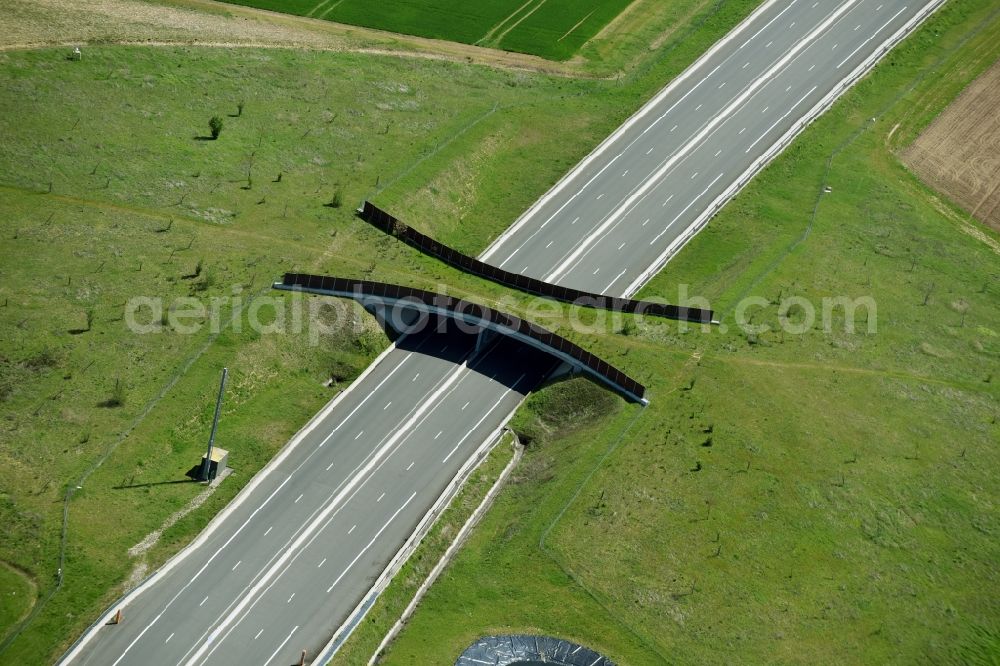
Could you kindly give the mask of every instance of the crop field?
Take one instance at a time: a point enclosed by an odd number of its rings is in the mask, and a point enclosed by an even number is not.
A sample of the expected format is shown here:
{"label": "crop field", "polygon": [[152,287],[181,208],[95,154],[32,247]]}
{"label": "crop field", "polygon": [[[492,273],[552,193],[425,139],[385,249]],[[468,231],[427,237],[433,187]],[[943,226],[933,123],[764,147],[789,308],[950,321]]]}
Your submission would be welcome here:
{"label": "crop field", "polygon": [[575,54],[579,48],[624,10],[633,0],[495,0],[469,2],[462,0],[386,0],[379,2],[360,0],[229,0],[240,4],[395,32],[521,52],[556,60],[565,60]]}
{"label": "crop field", "polygon": [[1000,115],[996,111],[1000,102],[1000,60],[992,68],[977,79],[963,93],[903,154],[904,162],[930,186],[944,193],[974,216],[1000,231]]}

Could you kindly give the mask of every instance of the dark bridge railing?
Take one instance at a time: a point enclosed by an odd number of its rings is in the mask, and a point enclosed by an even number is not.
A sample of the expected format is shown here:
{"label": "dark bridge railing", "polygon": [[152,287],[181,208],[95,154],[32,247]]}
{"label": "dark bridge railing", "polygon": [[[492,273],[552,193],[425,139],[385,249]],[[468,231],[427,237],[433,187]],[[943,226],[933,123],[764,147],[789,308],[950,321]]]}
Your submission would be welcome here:
{"label": "dark bridge railing", "polygon": [[375,227],[421,251],[461,270],[515,289],[582,306],[638,314],[646,314],[669,319],[706,324],[712,323],[715,314],[709,310],[612,297],[560,286],[498,268],[455,250],[406,225],[396,218],[366,200],[358,213],[360,217]]}
{"label": "dark bridge railing", "polygon": [[366,296],[394,300],[409,299],[430,307],[446,310],[454,317],[479,321],[528,337],[545,347],[571,357],[574,362],[643,402],[646,388],[617,368],[566,339],[542,327],[509,314],[478,304],[423,290],[392,284],[307,274],[286,273],[280,286],[287,289],[329,293],[357,298]]}

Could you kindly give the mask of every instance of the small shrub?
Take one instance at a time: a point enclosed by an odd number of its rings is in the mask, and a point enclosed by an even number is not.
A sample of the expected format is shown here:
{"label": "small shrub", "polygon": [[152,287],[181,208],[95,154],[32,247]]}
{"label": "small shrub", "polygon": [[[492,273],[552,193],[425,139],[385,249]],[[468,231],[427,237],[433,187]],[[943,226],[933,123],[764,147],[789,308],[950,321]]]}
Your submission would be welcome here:
{"label": "small shrub", "polygon": [[579,429],[588,427],[618,412],[622,403],[613,393],[585,377],[578,377],[559,381],[530,396],[523,407],[511,422],[511,427],[526,447],[543,446],[550,441],[566,436]]}
{"label": "small shrub", "polygon": [[211,139],[216,140],[220,134],[223,128],[223,123],[222,119],[218,116],[212,116],[209,121],[209,125],[211,133]]}
{"label": "small shrub", "polygon": [[206,291],[215,285],[216,282],[215,273],[207,268],[201,272],[201,280],[194,282],[191,286],[192,293],[197,293]]}
{"label": "small shrub", "polygon": [[17,384],[17,379],[14,374],[14,368],[6,358],[0,356],[0,402],[6,402],[14,392],[15,387]]}
{"label": "small shrub", "polygon": [[58,354],[51,349],[47,348],[25,360],[23,364],[26,369],[37,372],[53,368],[59,365],[60,360]]}
{"label": "small shrub", "polygon": [[343,201],[342,192],[338,189],[334,194],[328,206],[332,208],[341,208]]}
{"label": "small shrub", "polygon": [[109,398],[99,404],[100,407],[113,408],[124,406],[126,397],[126,392],[124,384],[118,379],[116,379],[114,388]]}
{"label": "small shrub", "polygon": [[343,359],[335,359],[331,364],[329,373],[331,381],[335,384],[339,384],[351,381],[358,375],[358,369],[351,363]]}

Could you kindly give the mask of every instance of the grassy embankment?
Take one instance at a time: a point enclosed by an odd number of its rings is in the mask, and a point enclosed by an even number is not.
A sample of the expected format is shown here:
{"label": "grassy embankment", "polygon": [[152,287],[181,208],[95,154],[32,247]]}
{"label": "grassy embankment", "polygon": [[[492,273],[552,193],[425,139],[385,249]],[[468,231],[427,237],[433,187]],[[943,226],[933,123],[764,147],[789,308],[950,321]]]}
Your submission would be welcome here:
{"label": "grassy embankment", "polygon": [[[354,308],[347,311],[365,325],[308,347],[309,333],[274,336],[224,324],[217,335],[196,315],[191,335],[154,316],[142,315],[156,332],[135,336],[123,323],[126,300],[134,296],[161,297],[168,306],[181,297],[267,296],[269,281],[285,270],[311,270],[430,286],[442,280],[488,300],[504,293],[497,287],[467,279],[384,238],[352,217],[353,205],[383,182],[434,194],[432,206],[458,201],[494,225],[472,235],[473,239],[502,228],[657,86],[697,51],[697,44],[677,49],[630,84],[559,79],[455,64],[362,55],[192,48],[88,47],[83,62],[68,62],[64,49],[0,53],[0,134],[0,224],[3,279],[0,289],[0,383],[3,420],[0,558],[32,574],[38,587],[40,613],[0,657],[5,664],[55,656],[132,580],[169,558],[201,528],[306,420],[385,345],[385,338]],[[235,473],[206,503],[172,526],[148,552],[133,558],[126,552],[198,496],[201,487],[180,481],[199,458],[209,426],[219,370],[225,364],[232,371],[218,443],[231,449]],[[720,12],[695,35],[703,46],[720,36],[752,3]],[[65,562],[59,561],[63,499],[71,489]],[[225,121],[218,141],[203,140],[212,114]],[[340,380],[333,390],[321,385],[331,374]],[[505,190],[473,185],[489,182],[507,183]],[[228,322],[232,305],[225,303],[220,320]],[[339,192],[342,208],[325,207]],[[62,565],[64,577],[57,591],[55,570]],[[275,316],[267,304],[261,319]]]}
{"label": "grassy embankment", "polygon": [[[997,601],[998,519],[1000,305],[996,235],[978,226],[907,173],[892,152],[914,137],[964,86],[1000,56],[1000,20],[994,3],[984,1],[949,4],[811,128],[708,227],[641,295],[673,298],[680,283],[710,299],[728,327],[724,334],[649,325],[633,336],[593,344],[651,384],[650,408],[624,407],[610,420],[561,431],[551,403],[585,404],[588,392],[563,400],[572,383],[532,397],[517,418],[518,427],[553,431],[529,449],[520,474],[425,601],[384,662],[389,664],[446,663],[477,637],[492,632],[543,632],[581,641],[624,664],[738,662],[911,663],[992,663],[1000,651],[1000,605]],[[819,306],[822,297],[873,297],[877,303],[877,333],[867,334],[863,309],[856,334],[844,333],[842,310],[827,335],[818,323],[801,336],[780,332],[777,303],[798,295]],[[745,295],[763,296],[770,304],[755,310],[753,320],[768,330],[748,336],[733,327],[733,310]]]}
{"label": "grassy embankment", "polygon": [[[0,626],[7,630],[23,619],[30,610],[36,597],[36,591],[30,578],[7,564],[0,564]],[[1,640],[6,634],[0,634]]]}
{"label": "grassy embankment", "polygon": [[[419,63],[406,72],[387,60],[282,52],[91,48],[84,63],[65,62],[58,51],[4,54],[2,190],[3,228],[3,390],[4,436],[2,557],[35,575],[43,597],[52,591],[58,560],[63,495],[138,420],[138,426],[75,495],[70,507],[64,586],[2,658],[6,661],[53,653],[113,599],[136,563],[125,552],[198,494],[200,487],[175,482],[195,463],[204,444],[219,369],[227,364],[232,372],[218,443],[232,450],[236,474],[200,509],[170,529],[145,560],[153,567],[191,537],[334,392],[320,385],[332,372],[347,382],[386,344],[380,331],[347,332],[309,348],[307,335],[259,336],[246,326],[213,337],[207,325],[187,336],[165,325],[151,335],[131,335],[122,320],[126,300],[133,296],[209,298],[258,293],[283,271],[298,268],[392,280],[412,271],[410,266],[375,265],[362,224],[352,219],[350,209],[379,174],[401,171],[427,148],[483,114],[485,102],[461,101],[469,85],[495,87],[500,98],[519,99],[526,91],[505,84],[512,76],[451,65]],[[213,113],[226,123],[218,141],[199,141]],[[339,191],[345,204],[339,209],[323,207]],[[559,94],[555,85],[541,80],[542,96]],[[230,118],[241,98],[247,101],[241,118]],[[440,99],[453,100],[450,114],[441,112]]]}

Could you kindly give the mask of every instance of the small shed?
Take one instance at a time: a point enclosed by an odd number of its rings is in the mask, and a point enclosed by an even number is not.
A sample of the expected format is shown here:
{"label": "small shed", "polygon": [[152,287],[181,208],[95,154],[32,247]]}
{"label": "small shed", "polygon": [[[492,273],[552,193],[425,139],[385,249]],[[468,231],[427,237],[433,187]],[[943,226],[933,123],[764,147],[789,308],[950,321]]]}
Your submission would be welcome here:
{"label": "small shed", "polygon": [[[212,450],[208,473],[208,479],[211,480],[222,476],[227,467],[229,451],[218,447],[213,447]],[[202,455],[202,469],[204,469],[206,455]]]}

